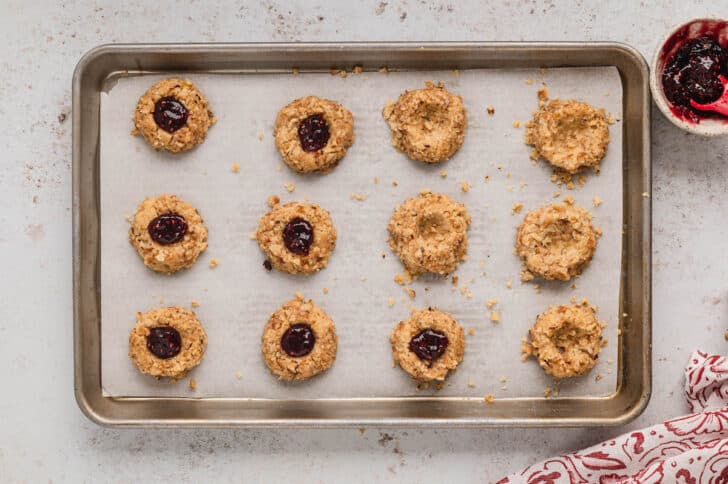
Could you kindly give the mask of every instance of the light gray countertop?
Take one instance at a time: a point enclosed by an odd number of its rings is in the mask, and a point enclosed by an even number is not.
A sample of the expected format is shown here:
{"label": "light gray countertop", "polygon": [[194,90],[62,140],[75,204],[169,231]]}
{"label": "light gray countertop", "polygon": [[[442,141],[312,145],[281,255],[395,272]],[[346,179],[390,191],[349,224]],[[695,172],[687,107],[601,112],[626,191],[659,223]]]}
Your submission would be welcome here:
{"label": "light gray countertop", "polygon": [[4,482],[90,482],[142,480],[220,481],[368,482],[374,480],[488,482],[533,461],[688,412],[682,396],[682,370],[690,353],[696,346],[710,352],[726,352],[728,296],[724,267],[728,242],[728,178],[728,139],[700,139],[677,130],[653,108],[653,351],[653,398],[644,414],[626,427],[606,429],[386,430],[223,430],[107,430],[88,421],[79,411],[73,398],[71,287],[71,200],[70,91],[72,70],[82,53],[99,44],[111,42],[208,41],[385,40],[611,40],[632,44],[649,60],[660,37],[675,22],[712,12],[728,12],[726,0],[645,2],[457,1],[322,2],[315,0],[285,3],[266,0],[223,8],[212,2],[171,0],[113,2],[0,0],[1,46],[0,104],[3,169],[0,175],[0,246],[3,278],[0,341],[2,392],[0,405],[0,480]]}

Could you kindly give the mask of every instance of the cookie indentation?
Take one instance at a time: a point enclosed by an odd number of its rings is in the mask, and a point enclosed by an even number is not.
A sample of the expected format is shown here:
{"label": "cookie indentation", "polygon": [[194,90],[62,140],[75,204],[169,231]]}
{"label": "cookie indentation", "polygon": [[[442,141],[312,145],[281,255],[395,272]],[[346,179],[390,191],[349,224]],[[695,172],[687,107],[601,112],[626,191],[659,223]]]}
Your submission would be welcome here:
{"label": "cookie indentation", "polygon": [[272,267],[293,274],[302,273],[307,274],[315,272],[326,266],[336,244],[337,234],[329,213],[318,205],[295,202],[276,205],[260,219],[255,235],[259,245]]}
{"label": "cookie indentation", "polygon": [[136,210],[129,232],[129,239],[147,267],[158,272],[171,273],[192,266],[199,256],[207,247],[207,238],[208,232],[198,211],[191,205],[170,194],[165,194],[145,199]]}
{"label": "cookie indentation", "polygon": [[587,210],[575,205],[557,204],[543,207],[527,213],[516,234],[516,253],[522,258],[525,268],[521,279],[529,280],[538,275],[545,279],[567,281],[582,272],[592,259],[597,246],[597,233],[592,224],[592,216]]}
{"label": "cookie indentation", "polygon": [[391,128],[392,144],[397,150],[405,153],[411,159],[428,163],[436,163],[452,157],[462,144],[467,123],[466,113],[461,97],[451,93],[445,89],[442,83],[435,84],[427,81],[426,88],[406,91],[400,95],[396,103],[388,103],[383,110],[383,115]]}
{"label": "cookie indentation", "polygon": [[186,124],[189,114],[186,107],[174,97],[169,96],[160,99],[155,103],[155,107],[153,112],[153,116],[156,123],[160,128],[170,133],[173,133],[181,128]]}
{"label": "cookie indentation", "polygon": [[335,361],[338,343],[334,321],[309,299],[298,297],[285,303],[271,315],[264,328],[261,343],[261,349],[264,361],[273,374],[284,380],[305,380],[329,369]]}
{"label": "cookie indentation", "polygon": [[167,326],[154,327],[149,329],[149,333],[147,337],[147,347],[151,353],[159,358],[166,359],[175,356],[180,352],[182,343],[179,332],[174,328]]}
{"label": "cookie indentation", "polygon": [[286,353],[292,357],[301,357],[310,353],[315,345],[315,336],[309,325],[304,323],[298,323],[289,327],[283,335],[281,339],[281,346]]}
{"label": "cookie indentation", "polygon": [[464,205],[454,201],[444,194],[425,192],[414,198],[407,199],[395,209],[388,225],[390,246],[399,257],[410,275],[415,276],[425,272],[429,272],[444,275],[452,272],[465,257],[468,244],[467,233],[470,223],[470,218]]}
{"label": "cookie indentation", "polygon": [[534,356],[546,373],[558,379],[582,375],[592,369],[596,363],[602,347],[602,330],[605,324],[596,318],[596,309],[585,303],[550,307],[547,311],[538,316],[529,333],[530,341],[524,343],[522,350],[525,354]]}
{"label": "cookie indentation", "polygon": [[172,244],[181,240],[187,232],[188,226],[183,217],[174,213],[161,215],[153,219],[149,224],[147,228],[151,238],[156,242],[163,245],[167,245]]}
{"label": "cookie indentation", "polygon": [[586,102],[571,100],[563,101],[556,99],[551,101],[535,113],[533,120],[529,122],[526,133],[526,143],[535,147],[535,154],[545,159],[555,166],[570,173],[575,173],[586,167],[599,168],[601,160],[605,156],[610,138],[606,115],[603,109],[598,110]]}
{"label": "cookie indentation", "polygon": [[308,96],[293,101],[279,111],[275,121],[274,134],[276,145],[285,163],[292,169],[300,173],[326,172],[332,169],[345,156],[348,149],[354,142],[353,117],[350,111],[334,101],[313,96]]}
{"label": "cookie indentation", "polygon": [[465,345],[464,330],[450,314],[431,307],[426,309],[413,311],[409,319],[399,322],[392,331],[390,339],[395,363],[419,382],[426,382],[434,380],[443,381],[450,371],[454,371],[463,358]]}

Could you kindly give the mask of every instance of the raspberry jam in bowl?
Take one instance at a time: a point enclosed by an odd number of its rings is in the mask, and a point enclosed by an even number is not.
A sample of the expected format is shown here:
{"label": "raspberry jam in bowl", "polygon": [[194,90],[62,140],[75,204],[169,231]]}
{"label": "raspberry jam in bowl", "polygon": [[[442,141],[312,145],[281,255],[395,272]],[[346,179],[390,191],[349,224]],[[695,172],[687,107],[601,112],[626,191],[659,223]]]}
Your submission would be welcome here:
{"label": "raspberry jam in bowl", "polygon": [[724,96],[724,84],[728,78],[728,21],[715,18],[699,18],[680,24],[669,32],[659,45],[652,62],[650,77],[650,85],[653,97],[659,109],[673,124],[688,132],[705,136],[728,135],[728,116],[710,109],[710,106]]}

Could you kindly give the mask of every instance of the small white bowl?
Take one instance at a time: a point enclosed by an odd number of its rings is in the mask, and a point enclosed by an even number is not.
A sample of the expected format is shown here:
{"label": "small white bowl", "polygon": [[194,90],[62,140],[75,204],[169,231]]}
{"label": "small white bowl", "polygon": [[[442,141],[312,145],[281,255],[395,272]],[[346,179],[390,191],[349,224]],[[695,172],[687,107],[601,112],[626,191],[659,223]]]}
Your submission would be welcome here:
{"label": "small white bowl", "polygon": [[718,41],[725,47],[728,43],[728,20],[716,18],[697,18],[682,23],[671,29],[660,42],[651,62],[650,87],[654,101],[665,117],[678,127],[691,133],[703,136],[711,136],[728,135],[728,119],[710,118],[701,119],[699,123],[690,122],[683,119],[672,111],[671,104],[665,97],[662,82],[662,77],[665,61],[687,40],[693,39],[710,32],[717,32]]}

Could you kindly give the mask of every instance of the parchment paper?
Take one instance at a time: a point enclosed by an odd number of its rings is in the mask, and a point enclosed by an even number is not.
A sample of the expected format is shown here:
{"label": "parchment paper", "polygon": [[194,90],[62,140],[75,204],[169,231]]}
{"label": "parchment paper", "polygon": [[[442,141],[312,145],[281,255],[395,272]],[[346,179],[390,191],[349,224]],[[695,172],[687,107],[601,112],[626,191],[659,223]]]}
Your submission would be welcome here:
{"label": "parchment paper", "polygon": [[[553,382],[532,359],[521,363],[520,344],[537,315],[551,305],[569,303],[571,296],[588,298],[599,310],[608,343],[591,374],[562,383],[560,396],[602,396],[615,391],[622,210],[622,123],[610,126],[611,142],[599,176],[589,175],[586,185],[570,191],[551,182],[547,163],[532,164],[524,138],[525,123],[537,107],[536,91],[544,81],[551,97],[583,99],[621,119],[622,89],[616,68],[603,68],[488,70],[350,74],[346,79],[328,74],[189,75],[208,98],[218,119],[202,146],[179,156],[153,151],[142,138],[129,135],[136,100],[161,76],[124,77],[101,98],[101,242],[102,384],[106,395],[268,398],[378,397],[423,394],[404,371],[394,367],[388,338],[392,327],[415,307],[436,306],[451,313],[466,329],[474,327],[475,335],[466,337],[465,359],[437,396],[512,397],[540,396]],[[392,279],[404,268],[388,247],[386,225],[395,206],[425,187],[464,202],[472,217],[468,258],[456,272],[460,280],[456,288],[450,280],[424,277],[410,285],[417,295],[412,301]],[[515,231],[526,211],[561,200],[568,194],[594,214],[596,225],[604,229],[593,261],[576,283],[539,283],[520,283],[520,261],[513,253]],[[431,167],[411,161],[391,146],[389,129],[381,115],[382,106],[405,90],[424,86],[424,80],[443,81],[448,89],[462,96],[469,115],[464,145],[451,160]],[[335,320],[339,337],[338,358],[330,371],[304,383],[279,382],[269,373],[260,355],[260,335],[269,314],[299,291],[312,298]],[[293,99],[311,94],[339,101],[354,113],[356,141],[341,164],[328,175],[296,175],[282,163],[271,135],[277,111]],[[264,256],[250,236],[267,207],[266,199],[275,193],[283,201],[310,200],[329,210],[338,231],[337,246],[327,268],[313,276],[293,276],[263,269]],[[128,336],[137,312],[163,305],[189,305],[193,299],[201,304],[195,309],[208,334],[209,343],[204,362],[189,375],[198,383],[195,392],[183,381],[171,384],[140,374],[128,358]],[[209,248],[192,268],[167,277],[147,269],[128,241],[128,220],[144,197],[170,192],[198,207],[209,230]],[[501,322],[492,324],[485,302],[495,298]],[[517,201],[524,205],[522,214],[512,215],[511,208]],[[604,201],[597,209],[591,203],[595,194]],[[349,198],[354,193],[367,196],[363,202]],[[212,258],[220,260],[217,269],[207,267]],[[466,194],[460,189],[463,180],[472,186]],[[241,165],[238,175],[230,171],[233,162]],[[287,182],[296,185],[292,194],[283,187]],[[494,116],[485,112],[488,105],[496,107]],[[465,283],[472,298],[460,292]]]}

